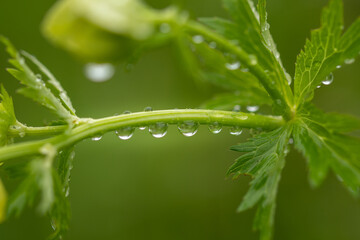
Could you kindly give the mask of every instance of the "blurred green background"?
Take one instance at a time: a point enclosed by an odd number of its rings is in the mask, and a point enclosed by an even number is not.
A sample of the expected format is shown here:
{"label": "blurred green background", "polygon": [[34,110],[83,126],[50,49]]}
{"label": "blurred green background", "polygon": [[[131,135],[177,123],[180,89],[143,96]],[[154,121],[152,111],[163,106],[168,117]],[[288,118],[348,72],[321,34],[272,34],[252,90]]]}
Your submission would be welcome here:
{"label": "blurred green background", "polygon": [[[228,135],[227,128],[219,135],[211,135],[205,127],[200,128],[198,134],[190,138],[183,137],[175,127],[170,127],[168,135],[162,139],[155,139],[144,131],[137,131],[130,141],[121,141],[113,134],[106,134],[100,142],[84,141],[77,146],[75,164],[72,174],[70,198],[73,212],[71,229],[65,239],[109,240],[116,239],[136,240],[141,239],[157,240],[168,239],[257,239],[258,235],[252,231],[253,211],[237,214],[236,209],[248,187],[249,177],[242,177],[236,181],[225,178],[225,172],[238,154],[228,150],[230,146],[248,137],[247,132],[241,138]],[[184,74],[171,45],[144,55],[131,73],[125,73],[119,66],[113,79],[104,83],[92,83],[84,77],[82,64],[60,49],[55,48],[44,39],[38,28],[45,13],[55,1],[37,0],[33,1],[13,0],[0,2],[0,33],[11,39],[18,48],[24,49],[35,55],[49,67],[67,90],[80,117],[104,117],[127,110],[140,111],[148,105],[155,109],[194,108],[214,93],[207,89],[201,89]],[[307,181],[307,167],[301,155],[293,151],[288,157],[279,190],[275,232],[275,240],[340,240],[351,240],[360,239],[360,201],[353,198],[331,174],[320,189],[311,189]],[[284,63],[290,73],[294,74],[294,62],[311,30],[318,26],[321,9],[328,0],[304,0],[300,1],[278,0],[268,0],[268,10],[272,33],[277,43]],[[360,117],[360,65],[358,60],[354,65],[345,66],[334,73],[335,82],[316,91],[316,104],[326,110],[353,114]],[[21,217],[0,225],[0,240],[43,240],[52,231],[48,219],[37,215],[33,209],[29,209]],[[2,47],[0,51],[0,80],[14,97],[16,113],[19,120],[30,125],[42,125],[53,118],[45,109],[14,93],[18,83],[5,72],[7,57]],[[153,6],[162,7],[175,3],[189,10],[192,17],[215,16],[227,16],[222,9],[220,0],[173,0],[148,0]],[[346,27],[360,14],[360,0],[344,0]]]}

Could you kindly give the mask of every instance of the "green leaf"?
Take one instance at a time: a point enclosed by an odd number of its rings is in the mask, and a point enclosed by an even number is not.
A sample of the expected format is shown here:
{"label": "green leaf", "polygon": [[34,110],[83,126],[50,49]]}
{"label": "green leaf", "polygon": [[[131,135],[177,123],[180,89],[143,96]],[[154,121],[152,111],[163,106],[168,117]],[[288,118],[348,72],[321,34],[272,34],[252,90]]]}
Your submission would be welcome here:
{"label": "green leaf", "polygon": [[7,193],[0,178],[0,223],[1,223],[5,220],[6,214],[7,197]]}
{"label": "green leaf", "polygon": [[[50,109],[62,118],[67,120],[69,122],[76,118],[75,111],[72,106],[70,100],[58,81],[54,77],[47,68],[34,57],[27,53],[23,52],[22,54],[18,52],[8,39],[0,36],[0,42],[3,42],[7,49],[7,51],[12,58],[8,61],[16,68],[7,69],[9,73],[21,82],[26,87],[19,89],[19,93],[33,100]],[[24,56],[37,66],[47,79],[47,81],[44,81],[41,74],[37,74],[27,65]]]}
{"label": "green leaf", "polygon": [[251,186],[238,209],[238,211],[243,211],[252,207],[258,204],[258,208],[254,224],[254,228],[261,231],[261,240],[269,240],[272,236],[274,221],[274,216],[276,201],[276,196],[281,175],[281,172],[285,164],[285,157],[287,153],[287,147],[293,126],[288,125],[271,132],[263,133],[251,139],[247,142],[232,147],[232,150],[245,153],[240,157],[236,161],[229,169],[228,174],[232,174],[236,177],[240,175],[250,175],[254,178],[251,182]]}
{"label": "green leaf", "polygon": [[[344,130],[344,124],[335,124],[329,123],[335,118],[328,118],[328,114],[319,114],[319,111],[316,116],[313,117],[305,113],[301,118],[299,118],[294,127],[294,139],[296,148],[304,154],[308,161],[310,172],[310,181],[313,186],[319,186],[325,178],[329,169],[332,169],[341,181],[349,188],[351,192],[357,194],[360,186],[360,139],[339,133],[340,130]],[[345,130],[349,130],[349,128],[345,126]],[[337,115],[335,119],[339,118]]]}
{"label": "green leaf", "polygon": [[8,131],[10,126],[15,124],[16,123],[16,119],[14,111],[12,98],[10,97],[3,86],[1,86],[0,99],[0,146],[6,145],[7,144],[12,141],[8,136]]}
{"label": "green leaf", "polygon": [[253,94],[252,92],[242,91],[237,91],[239,92],[231,93],[226,93],[217,95],[212,99],[208,101],[207,101],[201,105],[201,108],[208,109],[230,110],[234,110],[233,109],[235,105],[246,106],[256,106],[265,105],[269,104],[269,99],[267,95]]}
{"label": "green leaf", "polygon": [[360,20],[358,19],[348,30],[342,37],[341,34],[343,27],[343,12],[342,14],[343,5],[341,0],[331,0],[329,6],[324,9],[322,15],[320,28],[311,32],[311,40],[307,40],[303,52],[302,50],[297,58],[295,74],[295,83],[294,90],[296,105],[298,106],[312,99],[316,87],[330,74],[335,70],[337,66],[346,63],[351,63],[355,57],[359,54],[360,48]]}

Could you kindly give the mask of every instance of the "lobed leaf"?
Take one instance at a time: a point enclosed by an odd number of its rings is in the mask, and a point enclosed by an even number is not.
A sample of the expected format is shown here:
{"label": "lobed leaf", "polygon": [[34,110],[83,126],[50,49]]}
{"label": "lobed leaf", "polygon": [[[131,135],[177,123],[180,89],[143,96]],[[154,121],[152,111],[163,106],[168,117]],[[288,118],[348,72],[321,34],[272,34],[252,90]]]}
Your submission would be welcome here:
{"label": "lobed leaf", "polygon": [[[346,135],[339,132],[355,129],[359,129],[359,122],[354,121],[351,117],[349,122],[348,117],[346,122],[334,124],[331,121],[344,118],[343,116],[331,114],[329,119],[329,114],[324,114],[318,111],[317,114],[311,115],[305,114],[298,120],[294,126],[294,135],[295,145],[298,150],[304,154],[308,161],[310,173],[310,181],[313,186],[318,186],[322,183],[331,168],[338,177],[353,193],[358,194],[360,183],[360,139]],[[351,126],[345,126],[345,124],[351,124]]]}
{"label": "lobed leaf", "polygon": [[252,176],[251,186],[238,209],[238,211],[243,211],[252,207],[258,204],[258,208],[254,224],[254,228],[261,231],[260,239],[264,240],[268,240],[272,238],[272,234],[274,222],[274,217],[276,201],[276,196],[281,175],[281,172],[285,164],[285,157],[287,153],[287,147],[293,126],[289,125],[278,129],[271,132],[263,133],[251,139],[248,142],[231,147],[233,150],[246,153],[239,157],[236,161],[229,169],[228,174],[232,174],[238,176],[243,174]]}
{"label": "lobed leaf", "polygon": [[[27,53],[23,52],[22,54],[18,52],[8,39],[0,36],[0,41],[3,42],[6,47],[7,51],[12,58],[8,61],[16,68],[7,69],[10,74],[20,81],[25,87],[18,90],[23,95],[37,102],[53,111],[60,117],[71,122],[75,117],[76,119],[75,111],[72,106],[69,98],[59,83],[46,67],[42,64],[34,57]],[[44,81],[41,74],[37,74],[27,65],[24,56],[38,67],[41,72],[49,79]]]}
{"label": "lobed leaf", "polygon": [[7,144],[12,141],[8,136],[8,131],[10,126],[15,124],[16,123],[16,119],[14,111],[12,98],[10,97],[3,86],[1,86],[0,93],[0,142],[0,146],[6,145]]}
{"label": "lobed leaf", "polygon": [[359,54],[360,48],[360,36],[359,32],[360,28],[360,20],[358,19],[348,30],[342,37],[341,34],[343,27],[343,12],[342,14],[343,5],[341,0],[331,0],[329,6],[324,9],[322,15],[320,28],[311,32],[311,40],[307,40],[303,51],[298,55],[296,64],[294,92],[296,104],[298,106],[312,99],[314,91],[319,84],[330,74],[335,70],[338,65],[345,63],[351,63],[355,57]]}

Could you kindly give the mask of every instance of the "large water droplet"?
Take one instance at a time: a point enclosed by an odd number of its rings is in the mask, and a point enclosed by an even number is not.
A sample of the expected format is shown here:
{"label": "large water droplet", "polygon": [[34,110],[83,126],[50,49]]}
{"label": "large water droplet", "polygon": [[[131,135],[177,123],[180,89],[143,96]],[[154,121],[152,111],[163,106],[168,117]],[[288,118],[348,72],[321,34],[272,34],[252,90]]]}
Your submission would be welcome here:
{"label": "large water droplet", "polygon": [[129,139],[133,136],[135,129],[134,127],[127,126],[129,127],[126,127],[120,128],[115,131],[116,135],[122,140],[127,140]]}
{"label": "large water droplet", "polygon": [[98,141],[102,139],[102,135],[95,135],[97,136],[93,136],[92,139],[94,141]]}
{"label": "large water droplet", "polygon": [[259,110],[259,106],[253,105],[255,106],[247,106],[246,108],[248,112],[257,112]]}
{"label": "large water droplet", "polygon": [[333,81],[334,80],[334,76],[333,73],[331,73],[324,79],[326,80],[322,81],[322,84],[326,85],[330,85]]}
{"label": "large water droplet", "polygon": [[94,82],[104,82],[108,80],[114,75],[115,71],[114,67],[110,64],[106,63],[102,64],[88,63],[90,64],[86,64],[85,69],[85,76],[89,79]]}
{"label": "large water droplet", "polygon": [[167,23],[162,23],[159,27],[160,32],[163,33],[169,33],[171,30],[171,26]]}
{"label": "large water droplet", "polygon": [[355,62],[355,58],[350,58],[352,59],[347,59],[343,62],[346,64],[351,64]]}
{"label": "large water droplet", "polygon": [[228,70],[235,70],[239,69],[241,64],[239,63],[241,62],[235,62],[233,63],[226,63],[225,65]]}
{"label": "large water droplet", "polygon": [[216,122],[215,122],[209,125],[209,131],[212,133],[216,134],[220,133],[222,129],[222,125],[220,123]]}
{"label": "large water droplet", "polygon": [[168,124],[163,122],[157,122],[157,123],[149,125],[149,131],[152,136],[156,138],[161,138],[165,136],[167,132],[168,126]]}
{"label": "large water droplet", "polygon": [[249,55],[250,65],[256,65],[258,63],[257,58],[255,55]]}
{"label": "large water droplet", "polygon": [[189,137],[190,137],[196,134],[197,130],[198,130],[199,124],[198,122],[190,121],[185,121],[177,125],[179,130],[184,136]]}
{"label": "large water droplet", "polygon": [[232,126],[234,127],[231,127],[229,132],[231,133],[229,134],[236,136],[241,135],[243,131],[242,128],[241,128],[237,126]]}
{"label": "large water droplet", "polygon": [[204,42],[204,37],[200,35],[194,35],[192,39],[195,44],[200,44]]}

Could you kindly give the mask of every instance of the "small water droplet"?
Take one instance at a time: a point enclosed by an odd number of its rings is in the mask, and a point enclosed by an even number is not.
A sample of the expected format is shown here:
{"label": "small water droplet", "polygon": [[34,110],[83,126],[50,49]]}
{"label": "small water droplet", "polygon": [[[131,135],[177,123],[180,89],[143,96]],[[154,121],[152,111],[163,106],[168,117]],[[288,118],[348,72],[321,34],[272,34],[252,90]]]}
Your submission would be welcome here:
{"label": "small water droplet", "polygon": [[127,110],[122,113],[124,114],[132,114],[130,113],[132,112]]}
{"label": "small water droplet", "polygon": [[189,137],[194,136],[198,130],[199,124],[198,122],[190,121],[185,121],[177,125],[179,130],[184,136]]}
{"label": "small water droplet", "polygon": [[153,111],[152,107],[149,106],[145,108],[144,111],[147,112]]}
{"label": "small water droplet", "polygon": [[280,53],[279,52],[275,52],[275,58],[278,59],[280,58]]}
{"label": "small water droplet", "polygon": [[255,106],[247,106],[246,108],[248,112],[257,112],[259,110],[259,106],[253,105]]}
{"label": "small water droplet", "polygon": [[41,80],[42,79],[42,75],[40,74],[36,74],[35,76],[37,80]]}
{"label": "small water droplet", "polygon": [[117,129],[115,132],[119,139],[123,140],[127,140],[131,138],[133,136],[135,129],[136,128],[132,127],[128,126],[129,127],[125,127]]}
{"label": "small water droplet", "polygon": [[340,69],[342,66],[341,65],[337,65],[336,68],[336,69]]}
{"label": "small water droplet", "polygon": [[214,134],[216,134],[220,133],[222,129],[222,125],[220,123],[216,122],[215,122],[209,125],[209,131]]}
{"label": "small water droplet", "polygon": [[235,105],[233,109],[234,112],[240,112],[241,108],[241,106],[239,105]]}
{"label": "small water droplet", "polygon": [[237,136],[241,135],[243,131],[242,128],[241,128],[237,126],[232,126],[234,127],[231,127],[229,132],[230,132],[231,135]]}
{"label": "small water droplet", "polygon": [[352,59],[347,59],[343,62],[346,64],[351,64],[355,62],[355,58],[350,58]]}
{"label": "small water droplet", "polygon": [[316,87],[317,89],[321,88],[321,85],[319,85]]}
{"label": "small water droplet", "polygon": [[255,55],[249,55],[250,65],[256,65],[258,63],[257,58]]}
{"label": "small water droplet", "polygon": [[102,139],[102,135],[97,135],[93,137],[92,138],[93,141],[98,141]]}
{"label": "small water droplet", "polygon": [[171,30],[171,26],[167,23],[162,23],[159,27],[160,32],[163,33],[169,33]]}
{"label": "small water droplet", "polygon": [[50,221],[52,229],[55,231],[56,229],[56,224],[54,220],[53,219]]}
{"label": "small water droplet", "polygon": [[163,122],[157,122],[157,123],[150,125],[149,126],[149,131],[152,136],[156,138],[161,138],[165,136],[167,132],[168,126],[168,124]]}
{"label": "small water droplet", "polygon": [[114,75],[115,71],[114,67],[110,64],[106,63],[102,64],[90,63],[88,64],[86,64],[84,72],[85,72],[85,76],[90,80],[94,82],[104,82],[108,80]]}
{"label": "small water droplet", "polygon": [[200,44],[204,42],[204,37],[200,35],[194,35],[192,39],[195,44]]}
{"label": "small water droplet", "polygon": [[70,193],[70,187],[67,187],[65,191],[65,197],[69,197]]}
{"label": "small water droplet", "polygon": [[290,74],[286,72],[285,75],[286,79],[288,83],[288,85],[291,85],[292,81],[292,78]]}
{"label": "small water droplet", "polygon": [[209,46],[211,49],[215,49],[217,47],[217,43],[213,41],[209,43]]}
{"label": "small water droplet", "polygon": [[289,140],[289,144],[293,144],[294,142],[293,138],[290,138]]}
{"label": "small water droplet", "polygon": [[325,79],[323,82],[322,80],[322,84],[325,85],[329,85],[333,82],[334,78],[334,77],[333,73],[330,73]]}
{"label": "small water droplet", "polygon": [[226,63],[225,65],[228,70],[235,70],[239,69],[241,64],[239,63],[241,62],[235,62],[233,63]]}

